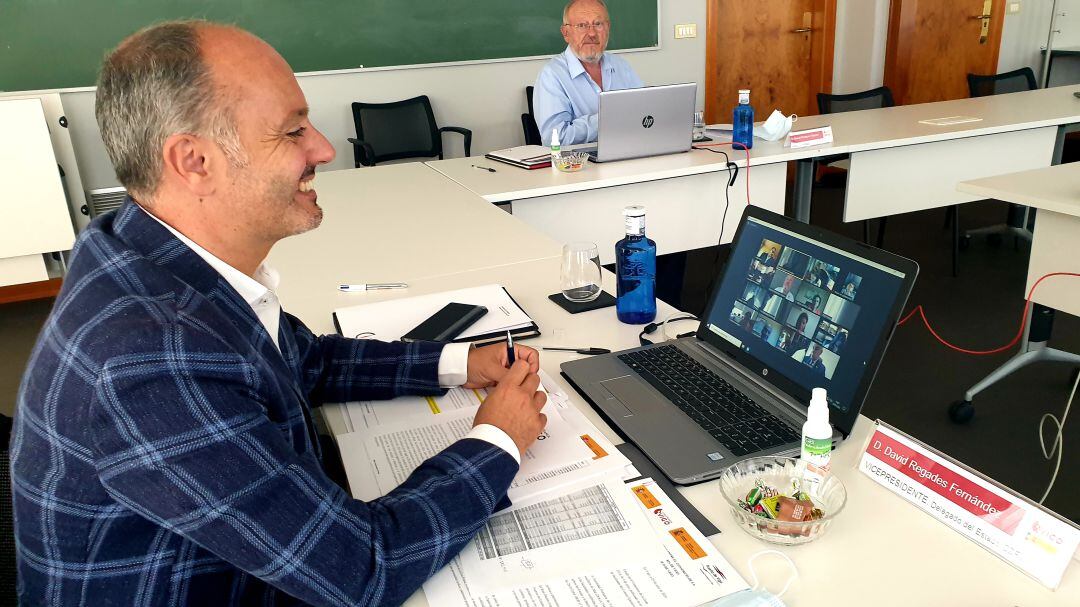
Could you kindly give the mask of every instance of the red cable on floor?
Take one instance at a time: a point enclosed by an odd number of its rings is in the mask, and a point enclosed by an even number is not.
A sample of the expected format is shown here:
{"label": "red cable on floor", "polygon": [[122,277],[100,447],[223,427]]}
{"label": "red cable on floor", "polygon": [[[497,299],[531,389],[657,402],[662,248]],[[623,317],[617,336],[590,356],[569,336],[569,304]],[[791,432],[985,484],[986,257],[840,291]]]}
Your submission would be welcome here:
{"label": "red cable on floor", "polygon": [[1065,276],[1080,277],[1080,273],[1064,272],[1054,272],[1043,275],[1033,284],[1026,299],[1019,328],[1015,337],[1006,345],[989,350],[971,350],[959,347],[950,343],[941,337],[931,326],[921,305],[917,306],[898,322],[898,326],[902,326],[918,312],[924,324],[931,335],[944,345],[949,348],[962,353],[972,355],[992,355],[1008,350],[1015,346],[1022,339],[1026,323],[1029,309],[1031,305],[1034,291],[1047,278],[1058,276]]}
{"label": "red cable on floor", "polygon": [[738,142],[728,141],[726,142],[704,143],[694,145],[691,147],[700,148],[713,147],[730,145],[734,149],[741,149],[744,151],[746,160],[746,198],[747,204],[750,204],[750,159],[748,147]]}

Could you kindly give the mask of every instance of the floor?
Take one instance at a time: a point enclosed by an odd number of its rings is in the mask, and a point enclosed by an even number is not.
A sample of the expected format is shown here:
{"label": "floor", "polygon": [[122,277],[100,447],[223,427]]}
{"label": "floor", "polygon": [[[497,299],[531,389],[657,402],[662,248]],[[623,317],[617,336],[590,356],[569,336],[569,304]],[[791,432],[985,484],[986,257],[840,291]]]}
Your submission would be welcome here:
{"label": "floor", "polygon": [[[968,425],[954,425],[946,415],[947,406],[968,388],[1008,358],[1009,354],[975,357],[955,353],[938,344],[920,323],[914,321],[897,330],[862,413],[888,422],[1036,500],[1044,492],[1054,466],[1041,455],[1037,430],[1041,415],[1050,411],[1060,416],[1069,393],[1071,366],[1048,364],[1026,368],[975,399],[977,414]],[[987,349],[1006,343],[1015,335],[1022,310],[1027,258],[1026,244],[1015,251],[1011,240],[996,248],[977,238],[962,255],[960,278],[950,276],[950,232],[943,229],[944,209],[889,218],[885,248],[918,261],[922,269],[909,305],[922,304],[936,330],[947,339],[970,349]],[[19,381],[34,340],[50,308],[51,300],[0,305],[0,413],[11,415]],[[665,301],[698,313],[704,305],[709,285],[726,255],[726,248],[709,248],[661,258],[660,292]],[[1058,479],[1046,503],[1052,510],[1080,522],[1080,422],[1066,425],[1064,457]],[[842,177],[822,184],[815,190],[812,222],[856,238],[861,237],[862,225],[841,223]],[[960,221],[965,228],[999,223],[1006,214],[1005,205],[993,201],[964,205]],[[1051,344],[1060,348],[1080,353],[1080,319],[1059,314]]]}

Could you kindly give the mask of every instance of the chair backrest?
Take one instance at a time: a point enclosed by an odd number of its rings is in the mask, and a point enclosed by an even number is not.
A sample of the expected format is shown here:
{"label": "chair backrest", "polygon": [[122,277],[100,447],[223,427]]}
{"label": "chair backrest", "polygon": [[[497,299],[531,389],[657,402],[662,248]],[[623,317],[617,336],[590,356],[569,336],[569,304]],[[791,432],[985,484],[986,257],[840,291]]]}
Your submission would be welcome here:
{"label": "chair backrest", "polygon": [[988,75],[968,74],[967,78],[971,97],[978,97],[1033,90],[1038,88],[1033,70],[1028,67],[1018,69],[1009,72]]}
{"label": "chair backrest", "polygon": [[533,95],[534,87],[530,85],[525,88],[527,101],[528,113],[522,115],[522,124],[526,145],[542,145],[541,137],[539,131],[535,118],[533,102]]}
{"label": "chair backrest", "polygon": [[883,86],[865,91],[848,94],[837,94],[817,93],[818,113],[825,114],[889,107],[895,106],[891,90],[887,87]]}
{"label": "chair backrest", "polygon": [[10,462],[8,449],[12,420],[0,414],[0,604],[16,604],[16,548],[14,532],[13,506],[11,489]]}
{"label": "chair backrest", "polygon": [[442,154],[442,146],[429,98],[425,94],[414,98],[388,103],[373,103],[355,102],[351,104],[357,138],[371,145],[375,155],[374,162],[417,157],[433,157]]}

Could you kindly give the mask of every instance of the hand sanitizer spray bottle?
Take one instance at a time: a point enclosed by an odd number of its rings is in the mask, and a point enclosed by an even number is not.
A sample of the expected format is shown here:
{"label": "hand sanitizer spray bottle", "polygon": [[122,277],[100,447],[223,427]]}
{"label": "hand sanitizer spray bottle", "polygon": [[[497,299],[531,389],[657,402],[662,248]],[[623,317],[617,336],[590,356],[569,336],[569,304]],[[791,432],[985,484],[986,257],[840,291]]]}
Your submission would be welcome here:
{"label": "hand sanitizer spray bottle", "polygon": [[551,152],[551,167],[552,171],[558,172],[557,164],[561,155],[561,148],[558,131],[559,130],[553,128],[550,148]]}
{"label": "hand sanitizer spray bottle", "polygon": [[832,445],[832,428],[829,422],[829,407],[827,401],[826,388],[813,388],[807,419],[802,429],[801,459],[807,463],[827,471],[830,462]]}

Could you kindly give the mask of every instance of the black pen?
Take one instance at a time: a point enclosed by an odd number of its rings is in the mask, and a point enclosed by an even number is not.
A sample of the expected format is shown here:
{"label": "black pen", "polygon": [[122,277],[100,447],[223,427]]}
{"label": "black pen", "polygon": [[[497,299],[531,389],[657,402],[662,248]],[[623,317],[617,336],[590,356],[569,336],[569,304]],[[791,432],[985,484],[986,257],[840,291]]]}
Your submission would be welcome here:
{"label": "black pen", "polygon": [[473,164],[472,167],[478,169],[487,171],[492,173],[496,172],[496,169],[490,167],[477,165]]}
{"label": "black pen", "polygon": [[511,333],[508,329],[507,334],[507,340],[506,344],[507,350],[508,366],[512,366],[515,361],[514,345]]}
{"label": "black pen", "polygon": [[541,349],[549,351],[566,351],[586,355],[598,355],[611,353],[611,349],[593,347],[585,348],[554,347],[548,347],[546,346]]}

